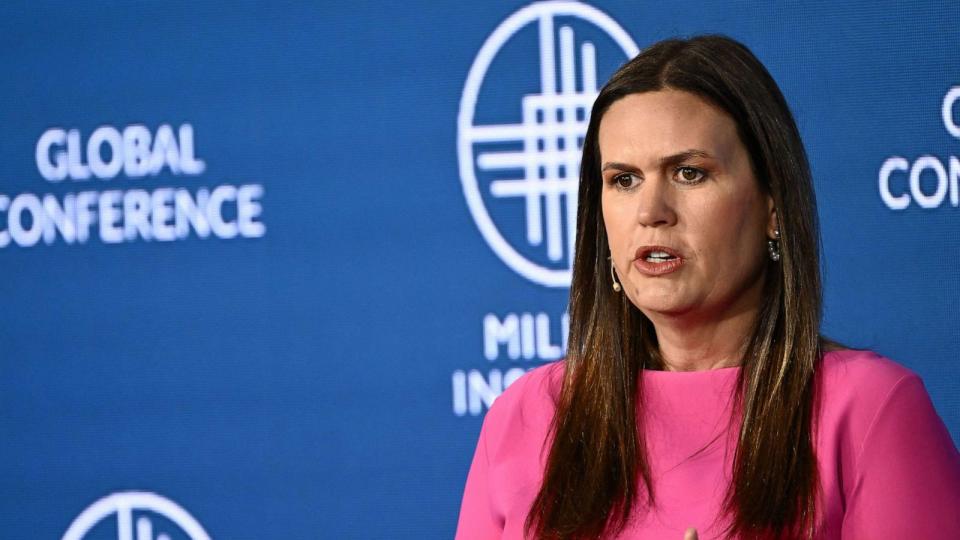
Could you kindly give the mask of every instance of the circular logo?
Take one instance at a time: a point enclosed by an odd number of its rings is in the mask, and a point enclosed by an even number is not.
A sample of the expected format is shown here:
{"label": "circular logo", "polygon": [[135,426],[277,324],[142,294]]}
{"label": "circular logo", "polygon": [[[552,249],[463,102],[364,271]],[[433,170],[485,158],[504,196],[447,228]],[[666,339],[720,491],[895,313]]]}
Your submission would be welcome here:
{"label": "circular logo", "polygon": [[[200,524],[184,509],[172,501],[154,493],[131,491],[112,494],[96,501],[81,513],[71,524],[61,540],[82,540],[104,521],[115,520],[115,528],[118,540],[173,540],[185,537],[191,540],[210,540],[209,536]],[[162,522],[155,532],[154,520]],[[151,519],[151,516],[162,518],[159,520]],[[172,525],[170,529],[162,528]]]}
{"label": "circular logo", "polygon": [[[458,156],[460,177],[471,214],[485,240],[504,263],[528,280],[550,287],[568,287],[571,277],[575,234],[580,156],[591,108],[597,94],[597,48],[594,42],[576,38],[573,22],[588,24],[610,38],[628,59],[638,54],[638,47],[620,25],[607,15],[593,7],[575,1],[544,1],[522,8],[503,21],[485,41],[470,68],[461,100],[458,121]],[[525,72],[539,73],[540,91],[516,96],[517,121],[504,123],[478,123],[476,110],[481,87],[495,59],[507,43],[517,37],[528,25],[535,25],[539,57],[529,59],[540,64],[538,70],[528,66],[517,66]],[[519,208],[516,202],[521,201],[524,209],[522,232],[505,234],[497,225],[488,207],[489,203],[514,201],[510,208]],[[481,185],[480,174],[487,180]]]}

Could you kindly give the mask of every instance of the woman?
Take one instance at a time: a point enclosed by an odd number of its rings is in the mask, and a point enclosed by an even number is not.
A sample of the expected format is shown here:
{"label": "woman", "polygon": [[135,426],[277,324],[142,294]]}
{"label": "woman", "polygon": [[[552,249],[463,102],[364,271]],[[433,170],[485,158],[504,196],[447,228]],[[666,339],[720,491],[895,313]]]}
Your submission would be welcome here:
{"label": "woman", "polygon": [[821,286],[819,276],[817,215],[809,168],[796,125],[778,87],[758,60],[743,45],[722,36],[658,42],[620,69],[597,96],[584,142],[576,250],[570,303],[571,327],[566,361],[536,368],[507,389],[487,414],[464,492],[457,538],[693,538],[726,538],[960,538],[960,457],[916,374],[872,353],[842,349],[820,337]]}

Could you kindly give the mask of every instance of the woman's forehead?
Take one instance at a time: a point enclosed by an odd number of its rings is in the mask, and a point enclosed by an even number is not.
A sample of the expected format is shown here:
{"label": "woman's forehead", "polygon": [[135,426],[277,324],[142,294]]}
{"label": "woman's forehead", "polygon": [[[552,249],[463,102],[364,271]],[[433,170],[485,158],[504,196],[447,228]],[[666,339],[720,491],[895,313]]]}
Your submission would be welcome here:
{"label": "woman's forehead", "polygon": [[690,149],[699,149],[720,159],[735,153],[740,145],[735,122],[724,111],[692,93],[675,90],[662,90],[628,95],[618,100],[609,107],[601,120],[599,128],[599,146],[603,160],[634,158],[639,159],[654,159]]}

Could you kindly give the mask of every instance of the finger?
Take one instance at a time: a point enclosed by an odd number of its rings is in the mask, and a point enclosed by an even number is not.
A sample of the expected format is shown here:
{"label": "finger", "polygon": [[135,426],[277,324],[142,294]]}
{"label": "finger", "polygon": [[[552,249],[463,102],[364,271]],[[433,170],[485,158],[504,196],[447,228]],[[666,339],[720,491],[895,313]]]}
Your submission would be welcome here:
{"label": "finger", "polygon": [[698,534],[696,529],[691,527],[687,529],[684,536],[684,540],[698,540]]}

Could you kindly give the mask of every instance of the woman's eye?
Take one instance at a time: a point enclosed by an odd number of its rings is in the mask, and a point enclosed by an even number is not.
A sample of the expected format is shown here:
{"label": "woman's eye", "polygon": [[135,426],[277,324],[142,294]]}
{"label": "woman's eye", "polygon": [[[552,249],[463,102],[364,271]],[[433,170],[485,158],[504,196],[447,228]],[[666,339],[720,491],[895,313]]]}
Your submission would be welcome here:
{"label": "woman's eye", "polygon": [[684,183],[696,183],[702,180],[705,176],[702,170],[692,167],[679,167],[676,172],[679,180]]}
{"label": "woman's eye", "polygon": [[636,175],[629,173],[624,173],[618,175],[613,178],[614,182],[618,187],[626,189],[627,188],[633,187],[634,183],[636,179]]}

